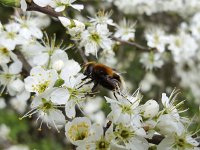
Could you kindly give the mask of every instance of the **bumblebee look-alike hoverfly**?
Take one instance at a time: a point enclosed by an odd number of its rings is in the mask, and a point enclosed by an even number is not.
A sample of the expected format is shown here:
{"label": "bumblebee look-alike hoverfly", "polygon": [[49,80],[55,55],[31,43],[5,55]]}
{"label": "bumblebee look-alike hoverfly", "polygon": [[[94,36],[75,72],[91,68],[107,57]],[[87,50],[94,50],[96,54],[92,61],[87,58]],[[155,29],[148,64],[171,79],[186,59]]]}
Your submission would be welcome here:
{"label": "bumblebee look-alike hoverfly", "polygon": [[[95,91],[96,87],[99,85],[103,86],[105,88],[119,93],[120,89],[121,89],[123,84],[123,80],[121,76],[113,69],[103,64],[98,63],[94,62],[87,62],[83,67],[83,73],[86,77],[83,80],[90,78],[91,80],[84,84],[92,83],[93,81],[94,85],[92,89],[92,92]],[[115,93],[114,94],[115,96]]]}

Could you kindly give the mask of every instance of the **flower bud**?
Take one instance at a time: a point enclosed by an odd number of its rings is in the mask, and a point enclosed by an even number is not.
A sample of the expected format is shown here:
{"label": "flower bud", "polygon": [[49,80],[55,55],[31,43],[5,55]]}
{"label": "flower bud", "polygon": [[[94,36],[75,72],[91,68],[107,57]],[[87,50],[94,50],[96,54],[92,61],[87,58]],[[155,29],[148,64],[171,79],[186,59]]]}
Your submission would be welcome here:
{"label": "flower bud", "polygon": [[59,61],[55,61],[52,66],[52,68],[56,70],[56,71],[60,71],[64,66],[64,62],[61,60],[57,60]]}
{"label": "flower bud", "polygon": [[0,3],[7,6],[12,7],[20,7],[20,0],[0,0]]}
{"label": "flower bud", "polygon": [[158,103],[154,100],[148,100],[143,106],[142,110],[143,112],[143,116],[146,118],[151,118],[157,115],[158,111],[159,111],[159,107]]}

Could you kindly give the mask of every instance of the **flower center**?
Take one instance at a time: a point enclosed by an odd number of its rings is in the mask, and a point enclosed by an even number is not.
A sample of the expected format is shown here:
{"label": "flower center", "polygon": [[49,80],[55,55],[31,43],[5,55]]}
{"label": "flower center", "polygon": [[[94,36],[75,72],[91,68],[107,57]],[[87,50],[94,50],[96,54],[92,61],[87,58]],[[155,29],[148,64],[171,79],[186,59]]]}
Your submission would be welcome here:
{"label": "flower center", "polygon": [[9,53],[8,49],[4,48],[0,48],[0,54],[8,56],[9,54]]}
{"label": "flower center", "polygon": [[48,110],[53,108],[53,106],[51,102],[46,100],[47,99],[42,98],[43,105],[41,107],[42,111],[47,112]]}
{"label": "flower center", "polygon": [[121,133],[121,137],[124,137],[122,138],[127,139],[129,136],[129,132],[126,130],[122,130]]}
{"label": "flower center", "polygon": [[92,33],[90,37],[91,39],[97,43],[100,41],[100,36],[96,33]]}
{"label": "flower center", "polygon": [[81,123],[74,125],[72,125],[68,132],[69,137],[74,141],[81,140],[83,140],[89,136],[89,131],[88,133],[89,127],[89,125],[85,122],[81,122]]}
{"label": "flower center", "polygon": [[128,127],[124,126],[121,124],[119,124],[116,129],[115,133],[114,133],[116,136],[117,137],[123,141],[129,142],[127,141],[134,136],[134,131],[133,131]]}
{"label": "flower center", "polygon": [[122,111],[122,113],[132,114],[132,110],[131,105],[121,105]]}
{"label": "flower center", "polygon": [[96,149],[99,150],[104,150],[108,149],[110,144],[109,145],[109,141],[108,143],[104,138],[101,138],[99,142],[98,140],[96,143]]}
{"label": "flower center", "polygon": [[47,89],[49,85],[49,81],[45,81],[45,82],[37,85],[34,89],[35,90],[39,93],[42,93]]}
{"label": "flower center", "polygon": [[10,32],[7,34],[7,38],[12,39],[14,39],[16,35],[14,32]]}
{"label": "flower center", "polygon": [[175,45],[178,47],[182,46],[181,45],[181,43],[180,39],[176,39],[175,41]]}

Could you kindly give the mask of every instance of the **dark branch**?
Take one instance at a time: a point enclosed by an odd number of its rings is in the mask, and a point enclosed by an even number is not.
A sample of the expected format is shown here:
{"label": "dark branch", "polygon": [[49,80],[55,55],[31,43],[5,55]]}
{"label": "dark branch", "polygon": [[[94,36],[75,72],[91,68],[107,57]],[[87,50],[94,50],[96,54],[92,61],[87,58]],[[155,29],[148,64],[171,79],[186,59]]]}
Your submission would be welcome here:
{"label": "dark branch", "polygon": [[143,52],[146,51],[144,52],[156,51],[156,49],[155,48],[151,48],[143,46],[137,43],[123,40],[119,39],[120,38],[113,37],[112,39],[121,43],[122,44],[129,44],[127,45],[133,46],[143,51]]}
{"label": "dark branch", "polygon": [[32,67],[30,65],[27,61],[23,54],[20,52],[22,51],[16,50],[15,53],[18,57],[18,59],[22,62],[24,71],[25,71],[28,76]]}
{"label": "dark branch", "polygon": [[88,60],[83,51],[81,48],[78,48],[79,53],[85,64],[86,62],[87,64]]}
{"label": "dark branch", "polygon": [[50,16],[58,18],[60,16],[64,16],[62,14],[54,11],[54,9],[49,6],[45,7],[41,7],[37,5],[33,2],[30,2],[29,4],[28,2],[27,11],[36,11],[41,12],[45,14],[50,15]]}

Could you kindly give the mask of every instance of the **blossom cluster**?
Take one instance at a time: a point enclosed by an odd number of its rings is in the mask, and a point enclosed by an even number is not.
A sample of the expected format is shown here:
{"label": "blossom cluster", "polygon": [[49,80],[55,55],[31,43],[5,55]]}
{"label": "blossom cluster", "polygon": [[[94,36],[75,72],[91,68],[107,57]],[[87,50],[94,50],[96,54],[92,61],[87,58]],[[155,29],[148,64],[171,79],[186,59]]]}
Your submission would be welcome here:
{"label": "blossom cluster", "polygon": [[[92,149],[104,150],[115,149],[142,150],[154,149],[163,150],[172,149],[199,150],[199,144],[196,139],[196,132],[190,132],[188,128],[193,120],[183,115],[187,110],[182,108],[185,101],[178,101],[177,98],[179,91],[174,89],[169,97],[167,93],[163,93],[158,100],[151,99],[143,102],[141,91],[143,92],[151,90],[151,85],[156,84],[160,85],[163,81],[158,81],[153,73],[147,73],[141,83],[142,86],[131,95],[127,86],[114,93],[114,97],[103,95],[103,97],[97,96],[92,90],[94,83],[89,80],[87,76],[83,74],[81,65],[68,54],[68,50],[76,49],[81,51],[84,50],[83,55],[88,58],[92,55],[101,62],[110,66],[117,66],[117,57],[114,49],[121,44],[134,42],[137,23],[126,19],[118,22],[111,18],[112,12],[100,11],[91,17],[87,17],[80,19],[75,18],[71,19],[65,16],[59,16],[56,21],[64,26],[64,30],[73,43],[64,45],[63,42],[57,43],[56,35],[51,39],[43,30],[50,25],[51,19],[44,14],[23,12],[25,15],[14,15],[8,23],[4,24],[0,23],[0,84],[2,97],[0,99],[0,109],[6,108],[8,103],[21,115],[20,120],[29,117],[33,117],[38,126],[39,132],[44,128],[54,129],[59,133],[63,131],[68,142],[75,146],[77,150]],[[200,37],[198,33],[200,25],[199,21],[200,17],[199,13],[195,13],[188,23],[182,22],[176,32],[172,32],[161,26],[150,25],[145,26],[144,37],[148,46],[147,51],[141,54],[139,59],[146,69],[151,71],[156,68],[161,68],[171,60],[176,64],[175,71],[177,76],[181,78],[181,86],[190,88],[196,97],[200,97],[199,93],[200,85],[198,80],[200,59],[199,43]],[[120,10],[127,14],[144,14],[151,15],[154,13],[177,11],[182,12],[178,7],[183,8],[194,7],[182,0],[162,1],[113,0],[109,0],[104,3],[113,3]],[[84,10],[83,4],[76,4],[75,0],[32,0],[36,5],[41,8],[51,7],[54,13],[64,13],[70,7],[79,11]],[[9,128],[2,123],[0,126],[0,142],[8,139]],[[21,7],[25,12],[30,2],[21,0]],[[151,142],[156,135],[162,138],[158,143]],[[104,112],[102,108],[103,103],[109,108],[109,112]],[[131,52],[125,63],[131,62],[133,58]],[[195,9],[198,9],[198,1],[193,0]],[[30,149],[25,146],[19,146],[19,149]],[[9,148],[11,149],[17,147],[17,144]],[[9,98],[8,102],[4,97]],[[188,67],[186,71],[185,66]]]}
{"label": "blossom cluster", "polygon": [[106,0],[109,2],[113,2],[115,6],[116,5],[118,9],[126,14],[142,14],[151,15],[155,13],[166,12],[174,12],[179,14],[182,15],[190,14],[196,12],[200,7],[200,2],[197,0],[186,1],[182,0],[150,0],[152,1],[146,0]]}

